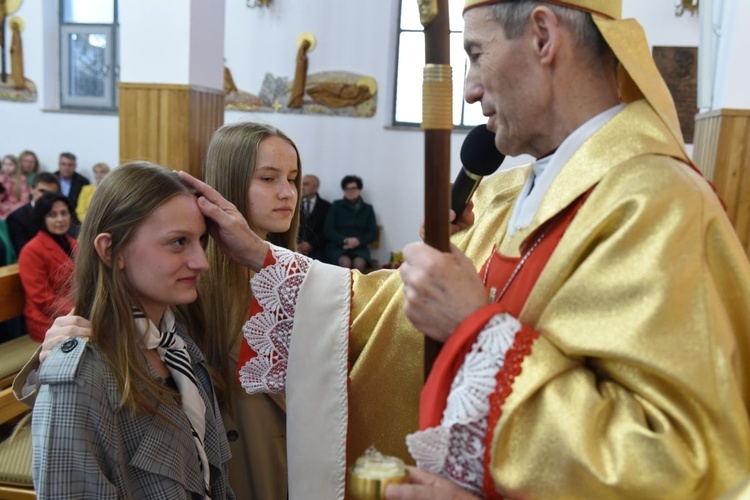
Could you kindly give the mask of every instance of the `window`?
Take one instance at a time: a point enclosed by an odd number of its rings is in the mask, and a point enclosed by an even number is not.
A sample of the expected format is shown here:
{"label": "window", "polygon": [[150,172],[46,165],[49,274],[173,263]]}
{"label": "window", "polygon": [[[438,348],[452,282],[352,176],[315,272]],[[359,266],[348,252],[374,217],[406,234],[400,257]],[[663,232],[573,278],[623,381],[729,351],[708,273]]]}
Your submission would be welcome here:
{"label": "window", "polygon": [[112,110],[117,109],[117,83],[119,71],[118,43],[118,17],[117,0],[60,0],[60,107]]}
{"label": "window", "polygon": [[[422,120],[422,74],[425,61],[423,28],[419,20],[419,14],[416,0],[401,0],[399,21],[393,125],[419,126]],[[454,126],[468,128],[486,122],[486,118],[482,115],[481,106],[477,103],[470,105],[463,100],[464,83],[468,67],[468,59],[463,49],[463,41],[462,37],[463,23],[462,12],[465,0],[449,0],[450,34],[450,59],[453,72],[453,118]]]}

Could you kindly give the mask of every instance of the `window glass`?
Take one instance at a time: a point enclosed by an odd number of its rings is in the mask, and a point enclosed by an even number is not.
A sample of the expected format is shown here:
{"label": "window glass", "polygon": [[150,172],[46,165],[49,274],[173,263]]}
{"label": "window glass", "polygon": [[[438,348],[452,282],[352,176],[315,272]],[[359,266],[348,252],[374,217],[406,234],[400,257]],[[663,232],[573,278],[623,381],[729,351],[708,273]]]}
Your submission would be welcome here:
{"label": "window glass", "polygon": [[414,30],[421,31],[423,27],[420,22],[417,0],[408,0],[404,1],[402,0],[401,5],[401,9],[400,24],[401,30]]}
{"label": "window glass", "polygon": [[107,35],[103,33],[70,33],[67,40],[69,67],[69,95],[76,97],[104,97],[108,70],[106,50],[107,50]]}
{"label": "window glass", "polygon": [[421,123],[422,107],[422,77],[425,58],[424,37],[422,32],[402,32],[400,38],[397,71],[396,104],[396,114],[395,118],[397,122],[416,123]]}
{"label": "window glass", "polygon": [[60,8],[61,16],[59,44],[60,66],[59,90],[61,108],[66,109],[78,108],[100,110],[117,110],[118,53],[118,0],[60,0]]}
{"label": "window glass", "polygon": [[[422,77],[425,60],[423,28],[419,20],[417,0],[401,0],[401,14],[399,26],[397,59],[396,64],[396,85],[393,122],[399,125],[420,125],[422,116]],[[464,83],[468,66],[468,59],[463,48],[463,22],[462,13],[464,0],[449,0],[450,18],[450,62],[453,73],[453,117],[454,125],[460,127],[471,127],[486,122],[479,103],[469,105],[464,100]]]}
{"label": "window glass", "polygon": [[114,1],[109,0],[61,0],[61,10],[63,23],[98,24],[113,24],[115,21],[115,10]]}

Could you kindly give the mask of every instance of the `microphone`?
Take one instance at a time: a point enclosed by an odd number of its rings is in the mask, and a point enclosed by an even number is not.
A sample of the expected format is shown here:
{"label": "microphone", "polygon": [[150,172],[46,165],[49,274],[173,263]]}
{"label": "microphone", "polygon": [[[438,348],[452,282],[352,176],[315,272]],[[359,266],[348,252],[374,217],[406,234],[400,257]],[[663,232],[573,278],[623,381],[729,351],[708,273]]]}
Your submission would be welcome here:
{"label": "microphone", "polygon": [[484,124],[474,127],[465,138],[460,152],[460,156],[463,167],[457,176],[451,190],[451,208],[456,214],[456,220],[460,217],[483,177],[494,173],[506,157],[495,146],[495,136]]}

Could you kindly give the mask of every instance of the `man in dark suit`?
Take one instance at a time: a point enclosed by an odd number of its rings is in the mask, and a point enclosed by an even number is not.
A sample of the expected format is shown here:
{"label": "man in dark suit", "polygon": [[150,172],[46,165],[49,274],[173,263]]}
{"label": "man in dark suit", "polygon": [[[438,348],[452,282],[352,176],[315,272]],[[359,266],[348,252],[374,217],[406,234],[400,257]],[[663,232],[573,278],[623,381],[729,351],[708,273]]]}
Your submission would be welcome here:
{"label": "man in dark suit", "polygon": [[35,176],[32,186],[31,193],[31,201],[10,213],[6,219],[9,235],[17,255],[20,255],[21,248],[36,235],[39,229],[33,221],[34,202],[47,192],[60,192],[60,184],[56,176],[47,172],[41,172]]}
{"label": "man in dark suit", "polygon": [[62,152],[59,158],[59,169],[55,174],[58,178],[60,182],[60,192],[68,198],[72,207],[76,208],[80,192],[83,186],[90,184],[89,179],[76,172],[77,161],[75,155],[69,152]]}
{"label": "man in dark suit", "polygon": [[71,213],[72,221],[71,228],[68,234],[76,238],[80,229],[80,221],[77,216],[75,210],[77,206],[79,196],[83,186],[90,184],[89,179],[75,171],[77,166],[76,156],[72,153],[68,152],[62,152],[59,158],[59,170],[54,174],[58,177],[60,184],[60,192],[68,198],[70,207],[72,207]]}
{"label": "man in dark suit", "polygon": [[326,242],[323,228],[327,213],[331,203],[323,199],[318,195],[319,183],[319,179],[313,175],[304,175],[302,183],[302,194],[301,213],[298,240],[298,250],[303,254],[315,259],[322,260],[323,258]]}

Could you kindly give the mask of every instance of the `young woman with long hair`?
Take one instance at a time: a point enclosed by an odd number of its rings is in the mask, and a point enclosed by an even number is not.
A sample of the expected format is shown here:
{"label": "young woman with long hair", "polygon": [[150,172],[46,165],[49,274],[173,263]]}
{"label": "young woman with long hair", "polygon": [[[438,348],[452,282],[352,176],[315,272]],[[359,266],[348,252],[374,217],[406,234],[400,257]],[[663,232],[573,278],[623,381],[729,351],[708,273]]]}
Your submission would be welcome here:
{"label": "young woman with long hair", "polygon": [[[189,332],[204,354],[212,374],[232,453],[229,466],[231,486],[238,498],[263,500],[274,498],[288,498],[285,397],[278,395],[248,395],[238,382],[237,369],[241,349],[249,349],[243,337],[243,327],[249,316],[252,297],[250,290],[248,269],[231,261],[209,240],[207,251],[210,270],[201,279],[199,288],[207,329],[191,328]],[[301,163],[296,145],[283,132],[267,124],[244,122],[225,126],[216,131],[208,147],[204,179],[237,207],[254,230],[275,245],[295,250],[299,221],[299,193],[301,189]],[[70,334],[87,335],[88,324],[77,316],[60,317],[47,334],[47,339],[56,338],[58,342]],[[27,387],[27,377],[47,355],[47,351],[42,351],[28,363],[14,383],[14,393],[27,404],[33,404],[33,391]]]}
{"label": "young woman with long hair", "polygon": [[230,453],[211,378],[201,353],[187,332],[205,330],[197,300],[198,277],[209,268],[205,253],[206,226],[193,193],[173,172],[144,162],[120,166],[99,186],[80,234],[74,281],[74,302],[76,313],[90,321],[90,338],[71,337],[54,349],[39,370],[40,385],[32,417],[32,468],[35,490],[41,499],[52,495],[58,498],[235,498],[228,485],[226,465]]}
{"label": "young woman with long hair", "polygon": [[[284,396],[267,394],[247,395],[238,382],[237,374],[239,350],[248,348],[242,334],[243,325],[250,315],[251,296],[248,269],[233,262],[210,240],[207,253],[211,269],[201,284],[200,290],[212,334],[208,342],[201,343],[210,365],[219,372],[217,388],[226,426],[229,431],[233,458],[230,462],[230,482],[238,497],[252,499],[287,498],[286,423]],[[295,250],[299,221],[299,196],[302,178],[300,158],[295,143],[281,131],[267,124],[245,122],[226,125],[215,132],[208,148],[204,174],[205,181],[235,205],[258,235],[279,246]]]}

